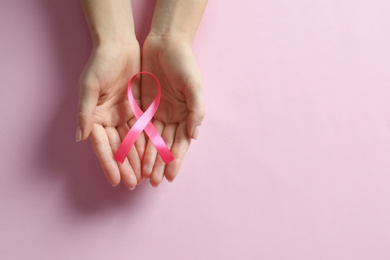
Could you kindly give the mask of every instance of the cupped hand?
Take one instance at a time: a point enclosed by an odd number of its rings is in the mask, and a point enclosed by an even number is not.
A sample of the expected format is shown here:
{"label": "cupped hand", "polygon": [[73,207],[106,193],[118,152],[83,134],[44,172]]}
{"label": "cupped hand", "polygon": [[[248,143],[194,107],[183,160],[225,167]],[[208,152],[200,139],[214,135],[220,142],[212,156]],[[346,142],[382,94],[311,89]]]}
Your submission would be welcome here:
{"label": "cupped hand", "polygon": [[[151,141],[147,140],[146,148],[144,154],[142,164],[142,175],[150,180],[152,186],[157,187],[165,177],[168,181],[172,182],[177,175],[185,155],[190,145],[191,139],[197,139],[202,121],[204,117],[204,108],[202,90],[202,81],[201,74],[192,51],[191,44],[184,41],[168,38],[164,38],[151,34],[145,40],[142,52],[142,71],[146,71],[151,72],[156,75],[160,82],[162,94],[159,106],[153,120],[153,124],[162,136],[170,149],[175,160],[165,165]],[[155,83],[152,77],[146,75],[141,78],[141,97],[142,109],[145,110],[152,102],[155,97],[156,89]]]}
{"label": "cupped hand", "polygon": [[[138,183],[142,182],[141,167],[141,163],[146,143],[144,135],[139,136],[135,145],[132,147],[123,165],[114,160],[114,155],[124,137],[133,124],[135,123],[136,119],[130,107],[127,96],[127,85],[131,77],[140,70],[140,50],[138,42],[123,44],[107,44],[93,48],[92,53],[81,75],[79,85],[79,101],[77,118],[78,126],[76,133],[76,141],[84,140],[90,136],[91,143],[109,182],[116,187],[121,181],[132,190]],[[138,104],[141,105],[139,83],[135,82],[132,87],[134,97]]]}

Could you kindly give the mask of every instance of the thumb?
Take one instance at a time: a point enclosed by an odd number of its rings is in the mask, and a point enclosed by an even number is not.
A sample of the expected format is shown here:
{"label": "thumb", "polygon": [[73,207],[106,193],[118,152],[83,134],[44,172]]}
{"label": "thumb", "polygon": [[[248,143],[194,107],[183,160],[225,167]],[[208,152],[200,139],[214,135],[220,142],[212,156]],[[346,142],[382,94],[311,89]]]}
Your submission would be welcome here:
{"label": "thumb", "polygon": [[204,118],[205,113],[202,90],[202,85],[201,81],[197,81],[193,82],[190,81],[185,90],[184,94],[187,102],[187,106],[189,111],[189,114],[187,120],[187,128],[188,134],[191,138],[197,140],[199,133],[201,124]]}
{"label": "thumb", "polygon": [[82,141],[88,138],[89,134],[91,133],[93,122],[93,116],[98,101],[99,95],[99,88],[92,85],[86,85],[81,83],[79,91],[79,98],[77,116],[76,142]]}

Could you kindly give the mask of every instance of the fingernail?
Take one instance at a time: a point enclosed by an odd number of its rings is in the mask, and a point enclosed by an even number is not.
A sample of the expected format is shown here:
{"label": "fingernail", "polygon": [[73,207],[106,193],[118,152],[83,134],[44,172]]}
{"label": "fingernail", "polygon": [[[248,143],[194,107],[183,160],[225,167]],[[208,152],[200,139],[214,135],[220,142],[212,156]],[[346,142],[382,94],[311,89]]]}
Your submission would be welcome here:
{"label": "fingernail", "polygon": [[199,135],[200,129],[200,125],[199,125],[197,126],[196,126],[193,132],[193,139],[197,140],[197,139]]}
{"label": "fingernail", "polygon": [[129,188],[129,190],[133,190],[137,187],[135,185],[133,188]]}
{"label": "fingernail", "polygon": [[82,131],[80,127],[81,126],[78,126],[76,132],[76,142],[80,142],[82,138]]}

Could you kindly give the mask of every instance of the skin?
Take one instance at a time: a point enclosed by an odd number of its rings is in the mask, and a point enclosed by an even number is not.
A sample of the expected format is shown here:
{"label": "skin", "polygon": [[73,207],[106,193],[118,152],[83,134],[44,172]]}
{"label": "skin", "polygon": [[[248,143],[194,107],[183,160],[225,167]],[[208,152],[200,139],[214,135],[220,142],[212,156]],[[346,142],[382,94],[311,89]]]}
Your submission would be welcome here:
{"label": "skin", "polygon": [[[164,176],[171,183],[177,175],[192,138],[197,139],[200,126],[204,117],[204,111],[201,74],[192,51],[192,42],[206,5],[207,1],[181,0],[159,0],[156,4],[155,12],[153,17],[151,30],[144,44],[142,52],[142,70],[151,72],[159,78],[162,89],[162,96],[159,108],[154,117],[154,123],[169,147],[175,159],[166,166],[151,142],[147,142],[143,163],[142,172],[143,176],[150,179],[151,184],[156,187],[160,184]],[[142,81],[141,100],[145,110],[147,105],[154,99],[153,84],[150,77],[146,77]]]}
{"label": "skin", "polygon": [[[149,178],[152,186],[157,187],[165,177],[170,183],[177,175],[192,138],[196,140],[204,115],[201,73],[196,63],[191,47],[194,36],[207,2],[200,0],[161,0],[157,1],[151,30],[144,44],[141,57],[139,45],[134,34],[134,26],[130,1],[126,0],[81,0],[93,42],[91,55],[82,73],[79,84],[78,127],[76,133],[76,142],[90,138],[92,146],[101,164],[108,181],[115,186],[122,182],[131,189],[142,182],[144,178]],[[136,120],[127,98],[127,85],[131,77],[141,70],[154,73],[160,81],[162,93],[160,105],[153,119],[153,123],[171,150],[175,160],[165,165],[153,145],[143,133],[138,138],[123,165],[112,159],[124,137]],[[140,81],[133,83],[133,95],[140,107],[145,110],[155,97],[156,89],[155,83],[151,77],[143,76]]]}

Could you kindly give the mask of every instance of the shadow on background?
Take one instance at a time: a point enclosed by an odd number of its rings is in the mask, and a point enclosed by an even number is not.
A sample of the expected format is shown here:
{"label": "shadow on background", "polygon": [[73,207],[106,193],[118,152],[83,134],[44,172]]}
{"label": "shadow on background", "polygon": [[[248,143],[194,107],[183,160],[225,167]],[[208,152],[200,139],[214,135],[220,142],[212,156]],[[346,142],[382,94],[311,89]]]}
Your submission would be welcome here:
{"label": "shadow on background", "polygon": [[[53,58],[59,71],[58,84],[52,87],[57,89],[62,95],[61,102],[58,103],[57,111],[51,121],[47,131],[42,138],[42,157],[43,163],[49,170],[50,175],[44,178],[54,178],[58,181],[64,181],[69,195],[69,202],[72,208],[83,214],[88,214],[106,210],[113,207],[133,207],[142,202],[143,193],[147,190],[148,183],[137,187],[134,191],[130,191],[122,184],[114,188],[108,183],[88,141],[76,144],[74,140],[76,125],[76,116],[78,95],[77,90],[79,76],[88,58],[91,48],[91,42],[88,29],[81,8],[79,1],[61,1],[41,0],[42,12],[47,14],[47,22],[51,27],[52,44],[57,56]],[[140,22],[136,24],[137,38],[142,44],[150,28],[150,22],[156,1],[143,1],[133,8],[135,13],[135,18]]]}

